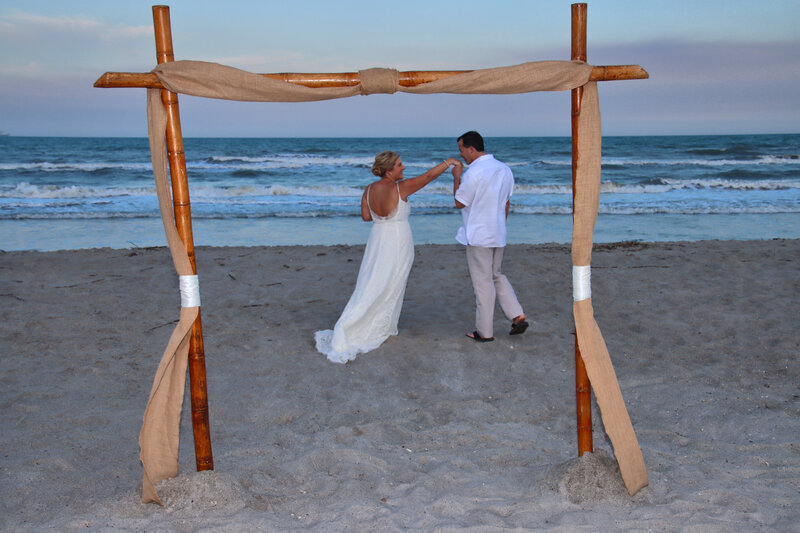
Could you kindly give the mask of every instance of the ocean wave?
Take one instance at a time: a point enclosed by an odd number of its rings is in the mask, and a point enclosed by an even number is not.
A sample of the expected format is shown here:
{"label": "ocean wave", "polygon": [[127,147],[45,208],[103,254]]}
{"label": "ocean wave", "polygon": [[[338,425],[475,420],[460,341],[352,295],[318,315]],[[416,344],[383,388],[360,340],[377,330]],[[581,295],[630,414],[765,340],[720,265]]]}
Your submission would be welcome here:
{"label": "ocean wave", "polygon": [[215,155],[207,157],[204,161],[196,162],[187,161],[187,165],[196,168],[210,167],[246,170],[255,168],[266,169],[280,169],[284,168],[291,169],[310,167],[344,166],[351,167],[371,167],[375,157],[366,157],[350,156],[342,157],[320,156],[304,154],[275,154],[262,156],[225,156]]}
{"label": "ocean wave", "polygon": [[201,198],[239,197],[254,196],[260,197],[267,196],[311,196],[334,197],[360,197],[363,193],[363,189],[336,185],[300,186],[278,185],[261,186],[251,185],[228,187],[200,185],[191,188],[192,197]]}
{"label": "ocean wave", "polygon": [[20,182],[13,186],[0,188],[0,198],[56,199],[61,198],[88,198],[155,195],[155,187],[98,187],[69,185],[65,186],[51,185],[33,185],[27,182]]}
{"label": "ocean wave", "polygon": [[[613,182],[602,182],[601,187],[601,192],[627,193],[634,194],[665,192],[681,187],[659,182],[648,184],[621,185]],[[572,185],[546,184],[528,184],[516,182],[514,189],[514,196],[560,195],[572,195]],[[414,195],[414,199],[430,195],[452,196],[452,185],[438,184],[430,185]]]}
{"label": "ocean wave", "polygon": [[[317,196],[346,197],[361,196],[363,189],[344,186],[325,185],[315,186],[287,186],[283,185],[261,186],[254,185],[232,186],[199,185],[191,187],[191,196],[204,199],[211,198],[241,197],[252,196]],[[21,182],[12,186],[0,187],[0,198],[24,198],[35,199],[116,197],[127,196],[155,196],[155,187],[99,187],[68,185],[64,186],[54,185],[34,185],[28,182]]]}
{"label": "ocean wave", "polygon": [[[800,205],[757,205],[745,206],[729,204],[713,204],[699,203],[695,204],[647,205],[626,205],[605,204],[601,202],[599,209],[599,215],[666,215],[761,214],[766,215],[800,213]],[[262,210],[225,209],[225,205],[212,209],[203,209],[195,210],[192,215],[193,219],[256,219],[279,218],[289,219],[326,218],[347,216],[358,217],[360,212],[355,205],[338,207],[309,205],[304,210],[282,209],[277,206]],[[123,211],[111,209],[107,210],[87,211],[79,209],[69,211],[51,210],[43,211],[35,210],[12,211],[0,210],[0,220],[83,220],[159,218],[159,213],[155,205],[151,210]],[[572,215],[571,205],[559,204],[557,205],[512,205],[511,213],[525,215]],[[458,219],[455,209],[451,206],[441,205],[420,206],[414,205],[414,217],[423,217],[432,215],[451,214]]]}
{"label": "ocean wave", "polygon": [[[762,165],[800,166],[800,157],[796,155],[761,155],[750,158],[741,159],[641,159],[626,157],[603,157],[601,161],[602,168],[607,169],[647,166],[663,166],[674,167],[678,166],[691,167],[716,167]],[[562,160],[545,159],[538,162],[545,166],[569,167],[573,164],[570,157]],[[530,163],[521,163],[518,165],[526,165]]]}
{"label": "ocean wave", "polygon": [[[742,180],[717,178],[695,179],[657,178],[640,183],[626,184],[610,181],[601,181],[600,193],[627,194],[661,194],[673,191],[707,189],[743,191],[767,191],[800,189],[800,180]],[[572,194],[572,185],[537,185],[517,184],[515,188],[515,195],[549,195]]]}
{"label": "ocean wave", "polygon": [[40,172],[50,173],[51,172],[85,172],[94,173],[102,171],[145,171],[152,172],[152,167],[150,163],[118,163],[104,162],[82,163],[73,162],[67,163],[35,162],[23,163],[0,163],[0,170],[7,171]]}
{"label": "ocean wave", "polygon": [[[765,214],[800,213],[800,206],[782,206],[770,205],[748,206],[726,205],[690,205],[668,206],[650,205],[636,206],[624,205],[626,206],[605,205],[600,203],[598,214],[617,215],[671,214],[676,215],[727,214]],[[512,206],[511,213],[526,214],[572,214],[572,206]]]}
{"label": "ocean wave", "polygon": [[760,190],[764,191],[771,190],[779,190],[800,189],[800,180],[746,180],[715,178],[689,179],[680,180],[671,178],[661,178],[664,184],[669,186],[674,189],[721,189],[747,191],[751,191]]}
{"label": "ocean wave", "polygon": [[[136,213],[114,212],[52,212],[44,213],[40,212],[30,213],[8,213],[0,212],[0,220],[103,220],[126,219],[139,219],[160,218],[160,213],[155,210],[151,213]],[[193,213],[193,218],[196,218]]]}
{"label": "ocean wave", "polygon": [[[612,181],[601,181],[601,193],[641,195],[639,194],[660,194],[684,190],[775,191],[800,189],[800,180],[781,180],[777,179],[759,180],[712,178],[681,179],[669,178],[656,178],[638,183],[623,183]],[[358,198],[363,194],[363,188],[344,185],[256,185],[199,184],[195,182],[190,188],[191,198],[204,201],[221,201],[225,199],[238,199],[272,197],[293,197],[297,199],[314,197],[333,198]],[[13,185],[0,187],[0,198],[11,199],[86,199],[110,197],[146,197],[155,195],[155,187],[128,187],[69,185],[35,185],[28,182],[20,182]],[[514,196],[572,195],[572,185],[516,183]],[[444,182],[435,182],[416,194],[415,199],[437,196],[449,198],[452,194],[452,185]]]}
{"label": "ocean wave", "polygon": [[[186,164],[188,170],[227,171],[245,176],[280,170],[294,170],[306,168],[348,168],[369,169],[373,162],[373,156],[353,156],[337,157],[300,154],[279,154],[266,156],[211,156],[198,160],[187,157]],[[622,169],[632,167],[708,167],[712,168],[734,166],[800,166],[800,154],[782,155],[760,155],[745,159],[657,159],[622,157],[604,157],[601,162],[604,169]],[[122,171],[152,172],[151,162],[111,162],[107,161],[85,162],[42,162],[0,162],[0,171],[58,173],[96,173]],[[511,168],[572,167],[571,157],[560,159],[545,159],[530,161],[505,161]],[[406,167],[414,173],[423,171],[435,165],[440,161],[404,161]]]}
{"label": "ocean wave", "polygon": [[601,160],[603,166],[669,166],[712,167],[761,165],[795,165],[800,166],[800,158],[793,156],[760,155],[753,158],[743,159],[638,159],[619,157],[605,157]]}
{"label": "ocean wave", "polygon": [[[259,170],[296,169],[308,167],[341,167],[370,168],[373,162],[373,157],[342,157],[308,156],[304,155],[251,157],[245,156],[213,156],[198,160],[193,160],[189,154],[186,159],[187,169],[232,170]],[[152,172],[151,162],[110,162],[106,161],[88,162],[68,162],[58,163],[43,161],[22,163],[8,162],[0,163],[0,170],[7,171],[32,172],[86,172],[109,171],[143,171]]]}

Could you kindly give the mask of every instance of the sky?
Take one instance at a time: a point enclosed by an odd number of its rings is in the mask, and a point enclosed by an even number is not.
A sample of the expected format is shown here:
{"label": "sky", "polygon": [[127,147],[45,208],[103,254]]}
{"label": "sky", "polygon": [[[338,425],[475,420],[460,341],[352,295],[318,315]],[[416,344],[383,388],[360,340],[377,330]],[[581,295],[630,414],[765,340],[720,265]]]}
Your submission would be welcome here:
{"label": "sky", "polygon": [[[650,79],[602,82],[599,88],[604,135],[800,133],[800,108],[795,95],[800,82],[800,0],[588,0],[588,62],[597,65],[639,64],[649,72]],[[239,1],[174,0],[169,2],[175,58],[217,62],[253,72],[353,72],[375,66],[407,70],[467,70],[570,57],[570,0],[405,0],[401,2],[354,0]],[[152,1],[62,0],[0,0],[0,132],[23,136],[146,136],[145,89],[94,89],[93,82],[105,72],[148,72],[156,65],[152,20]],[[505,96],[477,95],[377,95],[303,104],[231,102],[179,96],[184,137],[344,137],[453,136],[474,128],[487,136],[546,136],[570,134],[570,97],[568,91]]]}

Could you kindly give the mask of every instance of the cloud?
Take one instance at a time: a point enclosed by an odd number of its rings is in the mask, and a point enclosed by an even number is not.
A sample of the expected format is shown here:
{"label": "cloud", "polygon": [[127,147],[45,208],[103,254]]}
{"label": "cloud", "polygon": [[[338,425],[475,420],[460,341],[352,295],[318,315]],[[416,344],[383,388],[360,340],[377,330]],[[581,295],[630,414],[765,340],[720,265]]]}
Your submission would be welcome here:
{"label": "cloud", "polygon": [[49,35],[60,34],[67,36],[74,36],[107,39],[126,37],[151,36],[153,31],[151,26],[129,26],[121,25],[111,26],[101,21],[89,17],[79,16],[66,16],[54,17],[22,12],[15,12],[6,15],[0,22],[0,28],[5,35],[4,40],[10,37],[16,40],[29,41],[45,33]]}
{"label": "cloud", "polygon": [[147,44],[151,47],[153,31],[151,26],[112,25],[90,17],[80,16],[48,16],[19,12],[0,14],[0,73],[36,76],[62,75],[68,72],[82,69],[93,70],[98,62],[131,63],[130,57],[137,58],[137,50],[147,50]]}
{"label": "cloud", "polygon": [[6,15],[6,18],[0,22],[4,32],[8,32],[17,33],[13,37],[20,38],[24,32],[31,31],[80,32],[92,31],[102,26],[100,22],[89,18],[81,17],[51,17],[27,13],[17,12]]}
{"label": "cloud", "polygon": [[29,61],[28,63],[9,66],[0,66],[0,75],[16,77],[27,77],[45,72],[40,64],[34,61]]}

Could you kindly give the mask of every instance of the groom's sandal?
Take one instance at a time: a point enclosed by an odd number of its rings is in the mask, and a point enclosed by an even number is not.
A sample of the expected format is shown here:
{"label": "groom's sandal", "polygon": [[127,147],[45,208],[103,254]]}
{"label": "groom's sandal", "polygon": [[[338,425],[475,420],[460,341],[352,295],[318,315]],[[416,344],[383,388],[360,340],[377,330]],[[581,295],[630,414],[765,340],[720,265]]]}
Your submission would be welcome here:
{"label": "groom's sandal", "polygon": [[470,334],[467,334],[466,336],[477,342],[490,342],[494,340],[494,338],[493,337],[487,338],[483,338],[476,330]]}
{"label": "groom's sandal", "polygon": [[521,315],[518,321],[512,321],[510,330],[509,335],[518,335],[524,333],[530,324],[525,320],[525,315]]}

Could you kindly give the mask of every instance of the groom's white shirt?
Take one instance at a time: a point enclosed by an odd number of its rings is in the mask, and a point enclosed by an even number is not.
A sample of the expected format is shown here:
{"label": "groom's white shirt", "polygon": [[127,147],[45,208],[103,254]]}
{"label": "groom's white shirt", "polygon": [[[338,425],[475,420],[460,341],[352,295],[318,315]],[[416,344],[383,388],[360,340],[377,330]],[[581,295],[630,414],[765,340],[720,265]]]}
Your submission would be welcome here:
{"label": "groom's white shirt", "polygon": [[513,174],[507,165],[497,160],[490,154],[485,154],[472,162],[461,177],[461,182],[455,194],[455,199],[466,207],[461,209],[462,223],[455,238],[460,244],[484,247],[506,247],[506,205],[513,192],[514,182]]}

